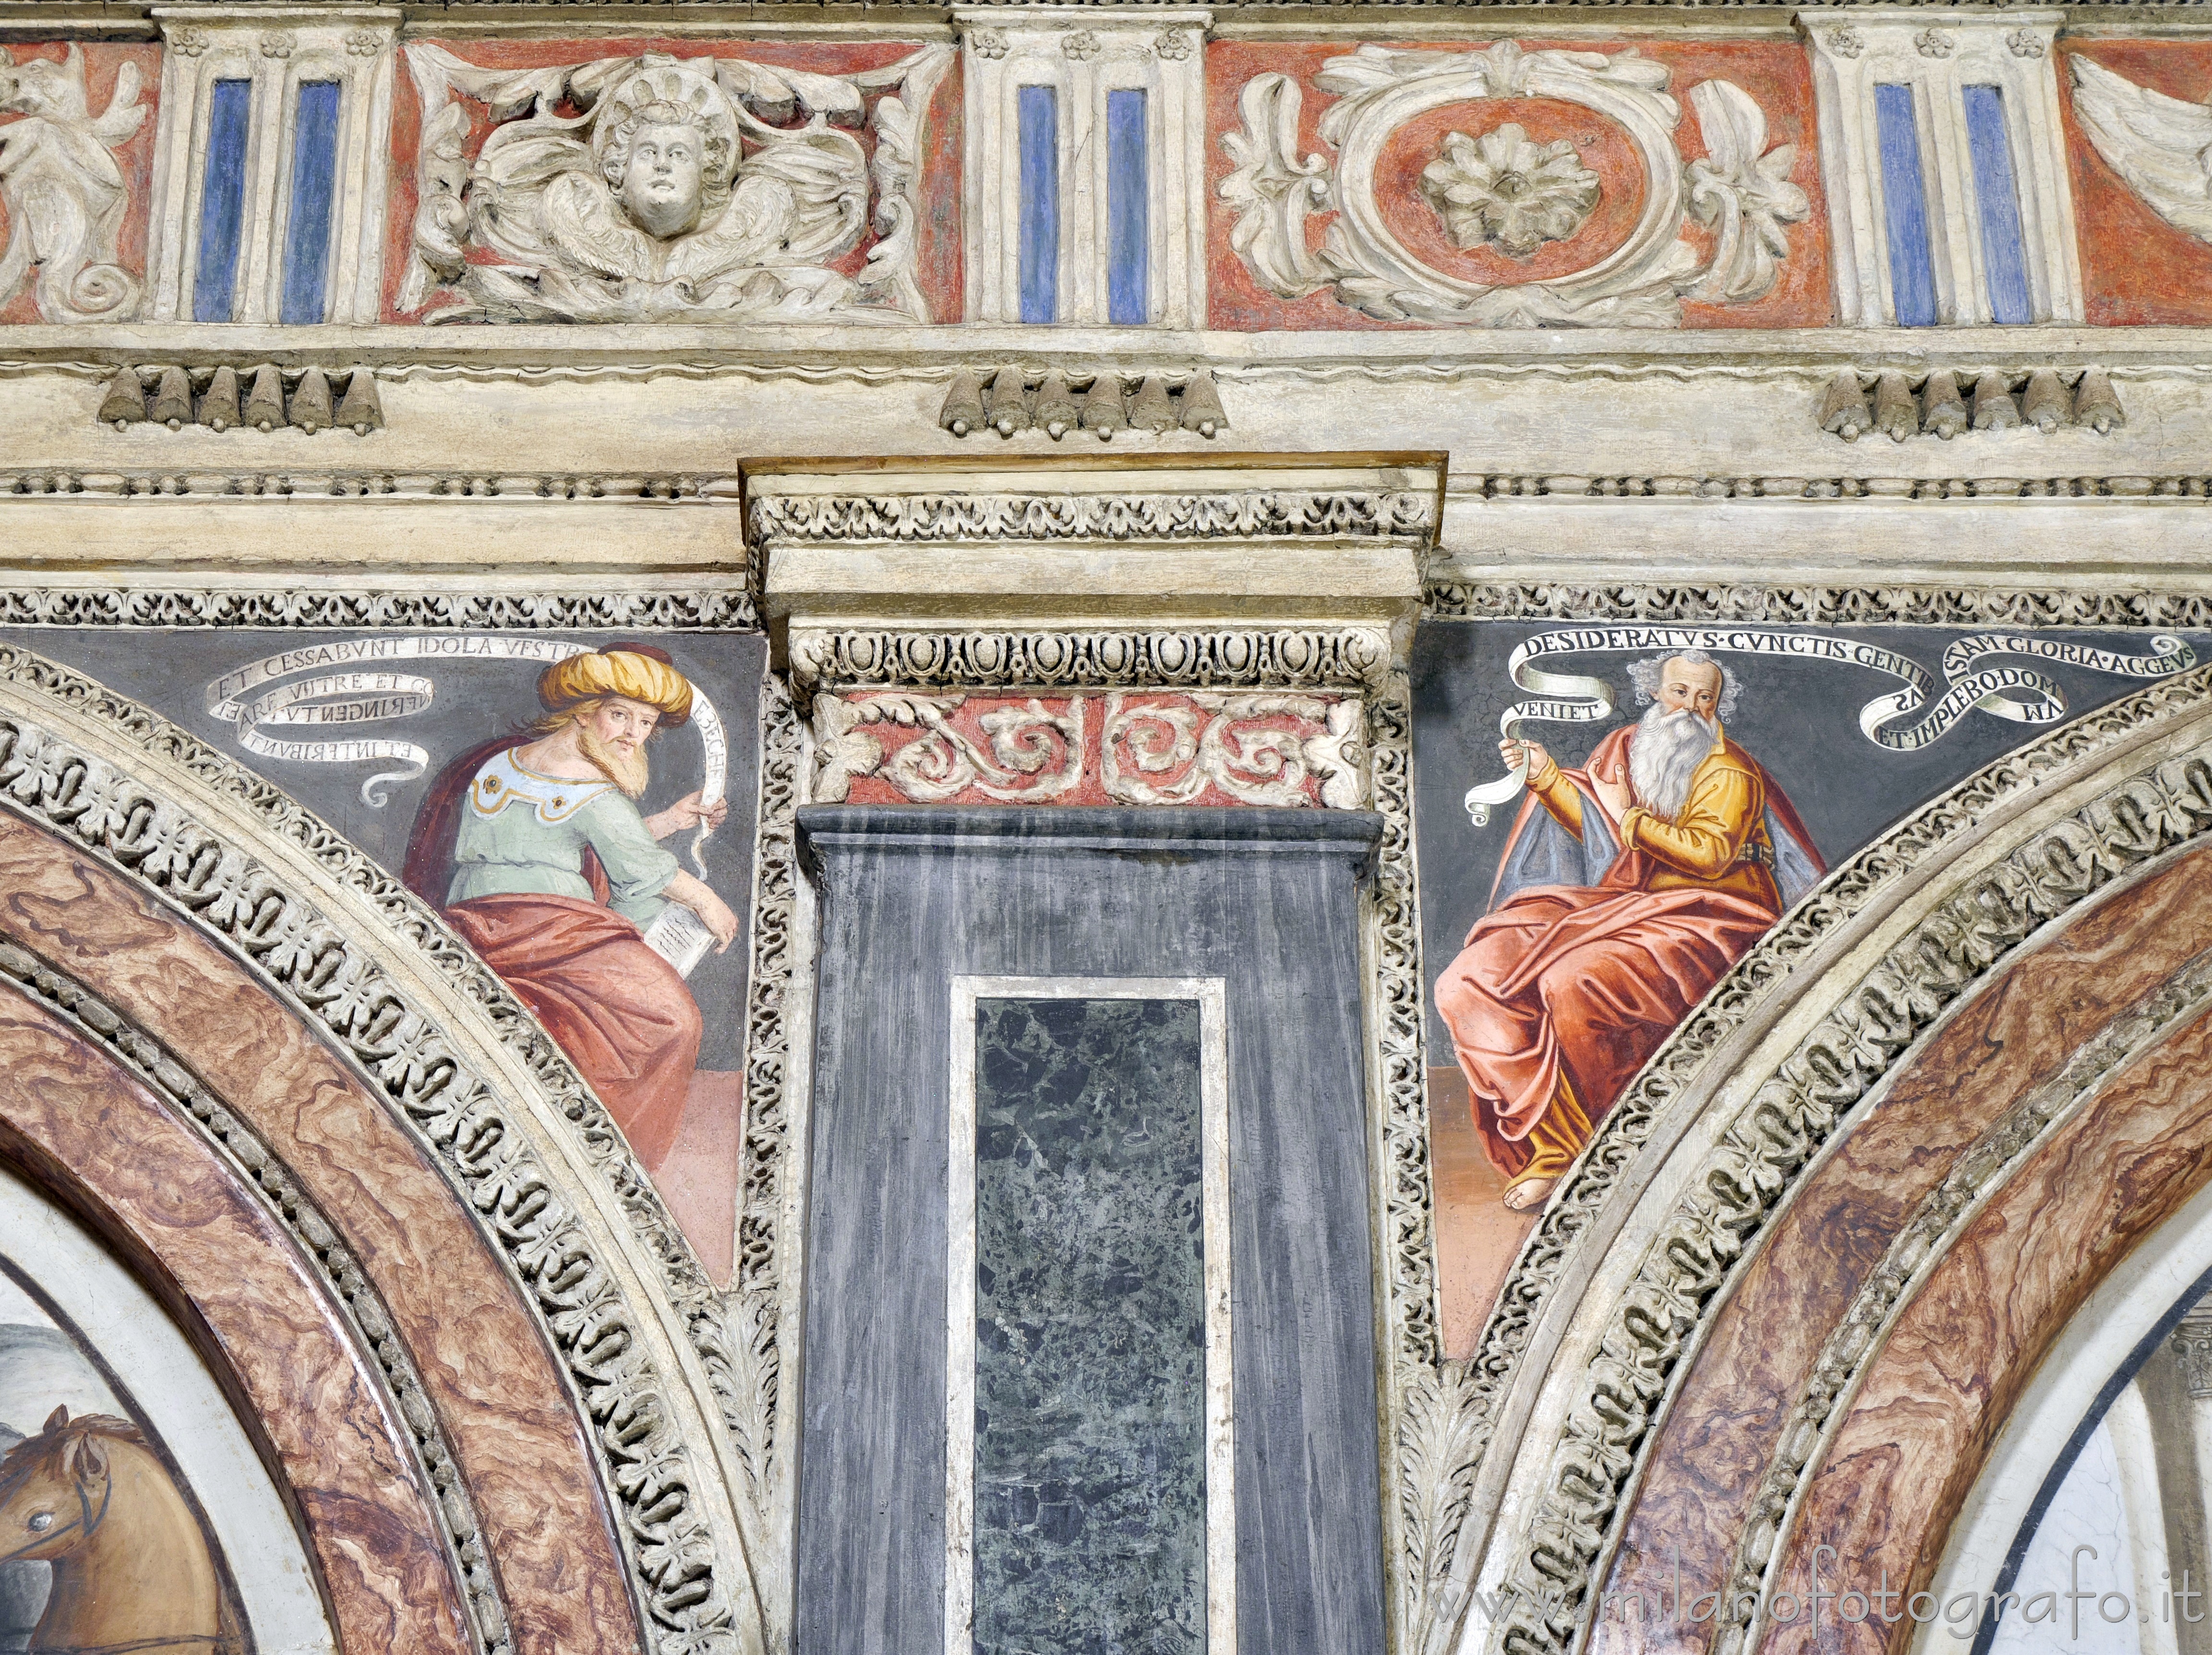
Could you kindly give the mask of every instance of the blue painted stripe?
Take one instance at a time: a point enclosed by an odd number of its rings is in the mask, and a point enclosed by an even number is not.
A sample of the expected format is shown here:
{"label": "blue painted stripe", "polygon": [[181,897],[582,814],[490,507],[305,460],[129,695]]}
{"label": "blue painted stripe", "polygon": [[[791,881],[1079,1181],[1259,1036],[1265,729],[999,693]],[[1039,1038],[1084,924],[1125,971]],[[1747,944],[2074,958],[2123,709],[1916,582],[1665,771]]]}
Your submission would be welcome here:
{"label": "blue painted stripe", "polygon": [[283,323],[319,323],[325,320],[332,222],[336,190],[337,147],[341,88],[337,82],[307,82],[299,85],[290,205],[286,234],[280,317]]}
{"label": "blue painted stripe", "polygon": [[1115,324],[1143,324],[1150,321],[1148,138],[1146,91],[1115,90],[1108,94],[1108,289],[1109,321]]}
{"label": "blue painted stripe", "polygon": [[1912,87],[1899,84],[1882,84],[1876,87],[1876,114],[1895,322],[1906,326],[1931,326],[1938,320],[1929,224]]}
{"label": "blue painted stripe", "polygon": [[1999,324],[2027,324],[2033,320],[2025,258],[2024,237],[2001,88],[1988,85],[1970,85],[1962,88],[1992,318]]}
{"label": "blue painted stripe", "polygon": [[1057,320],[1057,283],[1060,237],[1057,95],[1053,87],[1026,86],[1019,88],[1020,214],[1018,237],[1019,318],[1024,323],[1050,323]]}
{"label": "blue painted stripe", "polygon": [[193,292],[193,318],[205,323],[233,320],[246,190],[246,159],[252,82],[239,79],[216,81],[212,89],[200,212],[200,227]]}

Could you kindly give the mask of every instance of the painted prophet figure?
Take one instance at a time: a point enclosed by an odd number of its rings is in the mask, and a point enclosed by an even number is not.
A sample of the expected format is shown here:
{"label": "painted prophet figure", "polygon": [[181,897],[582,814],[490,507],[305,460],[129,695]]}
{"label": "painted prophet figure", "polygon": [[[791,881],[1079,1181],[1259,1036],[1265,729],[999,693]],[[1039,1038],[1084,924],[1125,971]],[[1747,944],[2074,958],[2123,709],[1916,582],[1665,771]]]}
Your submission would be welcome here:
{"label": "painted prophet figure", "polygon": [[677,1137],[704,1030],[700,1011],[682,973],[645,941],[644,932],[672,902],[692,910],[724,950],[736,937],[739,921],[726,904],[659,843],[678,832],[722,821],[727,805],[695,792],[648,817],[636,805],[648,783],[647,740],[690,719],[694,690],[662,649],[628,642],[560,660],[540,674],[537,690],[545,714],[522,738],[508,735],[462,754],[431,785],[411,834],[404,876],[410,888],[441,908],[459,933],[532,1011],[605,1102],[647,1172],[659,1168]]}
{"label": "painted prophet figure", "polygon": [[1626,1084],[1712,985],[1826,870],[1798,813],[1762,767],[1723,732],[1743,690],[1733,672],[1695,649],[1630,667],[1638,700],[1650,705],[1640,722],[1605,737],[1581,769],[1562,768],[1540,744],[1508,738],[1499,744],[1507,764],[1522,768],[1527,794],[1502,858],[1489,908],[1437,984],[1436,1003],[1471,1087],[1476,1125],[1492,1163],[1510,1179],[1504,1204],[1523,1211],[1546,1200]]}

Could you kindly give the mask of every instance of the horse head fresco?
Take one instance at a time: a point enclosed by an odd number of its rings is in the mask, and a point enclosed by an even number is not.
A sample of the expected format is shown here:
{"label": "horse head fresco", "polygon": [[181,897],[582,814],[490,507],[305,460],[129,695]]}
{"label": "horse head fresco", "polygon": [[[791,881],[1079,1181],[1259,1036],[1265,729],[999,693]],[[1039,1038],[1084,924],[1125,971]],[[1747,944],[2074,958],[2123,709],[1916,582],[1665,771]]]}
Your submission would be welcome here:
{"label": "horse head fresco", "polygon": [[0,1458],[0,1563],[43,1560],[52,1566],[53,1582],[30,1646],[46,1655],[228,1655],[241,1648],[204,1529],[167,1469],[135,1425],[112,1416],[93,1414],[71,1419],[65,1406],[54,1409],[38,1434],[24,1439]]}

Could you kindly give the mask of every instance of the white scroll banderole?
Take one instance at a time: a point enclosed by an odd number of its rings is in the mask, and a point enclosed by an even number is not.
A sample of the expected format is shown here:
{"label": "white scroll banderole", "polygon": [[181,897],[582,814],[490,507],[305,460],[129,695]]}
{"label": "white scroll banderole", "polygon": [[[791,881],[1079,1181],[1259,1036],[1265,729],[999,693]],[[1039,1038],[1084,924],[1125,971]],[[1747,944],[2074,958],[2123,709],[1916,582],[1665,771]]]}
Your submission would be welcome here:
{"label": "white scroll banderole", "polygon": [[[375,636],[287,651],[247,664],[207,685],[204,701],[210,714],[234,726],[238,743],[246,752],[286,763],[340,764],[397,761],[398,767],[380,770],[362,781],[360,796],[373,809],[386,805],[391,786],[413,780],[427,770],[431,756],[419,743],[389,737],[290,734],[294,731],[340,731],[418,714],[434,704],[434,680],[417,672],[390,670],[389,664],[493,660],[552,664],[599,647],[590,644],[542,637],[456,633]],[[690,719],[700,733],[703,760],[702,809],[720,803],[726,794],[727,737],[714,706],[695,684]],[[690,910],[672,902],[646,937],[687,975],[714,940]],[[703,847],[713,829],[702,818],[689,847],[692,864],[704,878]],[[686,918],[703,942],[665,936],[665,948],[653,936],[667,922],[670,934],[680,930]]]}
{"label": "white scroll banderole", "polygon": [[[1844,635],[1763,627],[1577,626],[1538,634],[1516,647],[1507,663],[1512,683],[1533,697],[1510,705],[1499,718],[1500,734],[1516,741],[1524,722],[1590,723],[1609,717],[1615,705],[1612,686],[1596,677],[1547,672],[1533,664],[1547,657],[1619,652],[1665,657],[1695,649],[1711,656],[1741,655],[1860,667],[1899,680],[1904,688],[1869,700],[1859,708],[1858,726],[1867,740],[1890,751],[1910,752],[1934,743],[1975,710],[2027,725],[2054,724],[2066,714],[2065,696],[2055,681],[2030,666],[1976,664],[1991,657],[2027,658],[2143,680],[2167,676],[2197,664],[2191,646],[2174,634],[2154,634],[2148,652],[2131,653],[2049,636],[1976,634],[1954,640],[1942,652],[1942,692],[1929,704],[1937,678],[1917,661],[1876,644]],[[1474,826],[1486,825],[1491,808],[1516,799],[1525,785],[1525,764],[1516,764],[1504,777],[1468,790],[1462,801]],[[1900,729],[1889,726],[1916,712],[1922,716]]]}

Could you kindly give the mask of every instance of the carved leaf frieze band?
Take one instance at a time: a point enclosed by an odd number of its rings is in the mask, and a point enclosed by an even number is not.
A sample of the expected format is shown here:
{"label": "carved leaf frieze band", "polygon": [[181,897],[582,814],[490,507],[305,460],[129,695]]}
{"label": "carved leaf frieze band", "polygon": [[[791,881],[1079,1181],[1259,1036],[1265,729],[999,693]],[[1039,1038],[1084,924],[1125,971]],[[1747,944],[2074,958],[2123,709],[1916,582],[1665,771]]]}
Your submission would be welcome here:
{"label": "carved leaf frieze band", "polygon": [[[1287,300],[1328,288],[1340,303],[1379,319],[1506,327],[1576,325],[1680,326],[1684,300],[1728,306],[1759,300],[1772,290],[1790,248],[1788,227],[1808,217],[1810,199],[1792,180],[1795,146],[1767,147],[1767,117],[1753,98],[1730,82],[1709,78],[1687,92],[1706,155],[1686,163],[1674,135],[1682,115],[1666,68],[1634,52],[1527,51],[1508,39],[1484,50],[1443,53],[1367,46],[1325,64],[1313,85],[1337,96],[1320,117],[1319,136],[1335,155],[1298,155],[1303,91],[1279,72],[1255,76],[1238,94],[1242,128],[1221,140],[1236,168],[1221,183],[1219,195],[1237,213],[1231,245],[1264,288]],[[1455,105],[1537,99],[1579,106],[1625,130],[1644,168],[1643,206],[1626,239],[1563,276],[1485,283],[1421,261],[1391,229],[1376,193],[1376,168],[1391,136],[1418,117]],[[1596,179],[1571,155],[1537,150],[1510,122],[1481,141],[1455,133],[1425,174],[1431,201],[1460,246],[1492,245],[1523,258],[1544,241],[1572,236],[1597,200]],[[1334,213],[1316,251],[1308,219]],[[1710,253],[1686,233],[1693,225],[1711,234]]]}
{"label": "carved leaf frieze band", "polygon": [[469,1597],[471,1645],[483,1655],[502,1655],[514,1647],[509,1619],[468,1488],[410,1353],[393,1331],[390,1312],[341,1234],[276,1154],[239,1112],[210,1092],[191,1069],[146,1030],[71,975],[12,942],[0,941],[0,974],[27,996],[47,1004],[168,1106],[173,1118],[191,1124],[231,1166],[239,1181],[300,1244],[301,1256],[320,1273],[349,1324],[354,1343],[385,1376],[392,1416],[403,1422],[412,1440],[422,1487],[444,1519],[449,1561]]}
{"label": "carved leaf frieze band", "polygon": [[1412,492],[1243,491],[1211,494],[1146,494],[1115,495],[994,494],[870,496],[763,495],[749,505],[750,532],[757,543],[785,541],[920,541],[1276,537],[1413,537],[1434,530],[1436,513],[1434,497]]}
{"label": "carved leaf frieze band", "polygon": [[[2180,1022],[2212,1006],[2212,955],[2200,954],[2074,1053],[2057,1076],[2032,1090],[1959,1155],[1951,1171],[1899,1228],[1823,1347],[1778,1439],[1778,1449],[1752,1500],[1717,1612],[1715,1655],[1737,1655],[1755,1646],[1761,1623],[1756,1611],[1785,1561],[1784,1542],[1803,1490],[1850,1411],[1845,1404],[1913,1294],[1991,1197],[2068,1121],[2081,1112],[2116,1075],[2152,1050]],[[2130,804],[2157,797],[2156,787],[2138,785],[2120,796]],[[2212,805],[2212,774],[2191,778],[2201,801]],[[2169,783],[2185,766],[2168,766],[2158,776]]]}
{"label": "carved leaf frieze band", "polygon": [[[1615,1303],[1524,1524],[1510,1542],[1504,1585],[1518,1596],[1486,1635],[1487,1648],[1563,1653],[1576,1643],[1595,1567],[1620,1521],[1621,1494],[1654,1426],[1671,1373],[1732,1271],[1843,1117],[1875,1087],[1922,1032],[2039,927],[2143,861],[2212,828],[2212,760],[2202,753],[2163,761],[2049,827],[1937,908],[1872,968],[1738,1110]],[[2204,703],[2212,674],[2200,670],[2129,697],[1995,763],[1859,853],[1744,958],[1618,1103],[1509,1277],[1473,1363],[1467,1404],[1487,1415],[1575,1240],[1719,1039],[1790,973],[1790,962],[1890,882],[1980,818],[1997,798],[2037,785],[2057,768]]]}
{"label": "carved leaf frieze band", "polygon": [[[381,1090],[483,1222],[564,1363],[591,1422],[593,1449],[617,1513],[617,1530],[664,1649],[730,1655],[759,1649],[758,1607],[746,1560],[723,1558],[692,1494],[701,1476],[617,1276],[490,1084],[395,978],[275,870],[230,846],[177,802],[25,718],[0,715],[0,803],[71,839],[174,906],[258,970]],[[223,755],[78,675],[21,650],[0,646],[0,679],[112,726],[118,738],[154,749],[268,821],[270,832],[299,843],[340,879],[381,905],[409,945],[476,1002],[574,1125],[580,1141],[659,1258],[678,1305],[696,1318],[711,1306],[704,1278],[610,1118],[514,996],[396,881],[339,836]]]}
{"label": "carved leaf frieze band", "polygon": [[[932,321],[919,280],[923,128],[934,91],[955,58],[951,46],[928,45],[884,68],[830,76],[733,58],[647,53],[522,70],[482,67],[428,42],[404,47],[422,106],[414,249],[398,297],[402,310],[420,309],[443,287],[463,294],[464,303],[430,313],[428,321],[491,318],[630,323],[683,318]],[[467,154],[472,107],[495,128],[477,154]],[[836,268],[876,232],[857,274]],[[871,152],[846,127],[864,124],[873,140]]]}
{"label": "carved leaf frieze band", "polygon": [[2153,627],[2195,631],[2212,626],[2212,595],[2136,591],[2058,591],[1899,585],[1875,588],[1832,586],[1690,585],[1629,583],[1593,585],[1438,581],[1425,587],[1425,612],[1437,619],[1551,619],[1600,621],[1735,621],[1818,624],[1908,624],[1937,626]]}
{"label": "carved leaf frieze band", "polygon": [[393,628],[414,630],[605,630],[611,628],[753,630],[751,600],[741,591],[502,594],[329,590],[88,586],[78,588],[0,588],[0,623],[14,626]]}
{"label": "carved leaf frieze band", "polygon": [[887,689],[866,694],[817,695],[814,704],[815,754],[812,803],[844,802],[856,780],[874,778],[904,801],[1050,803],[1104,801],[1134,805],[1225,803],[1259,806],[1357,809],[1364,799],[1359,702],[1355,699],[1266,692],[1152,694],[1113,690],[1103,697],[988,698]]}

